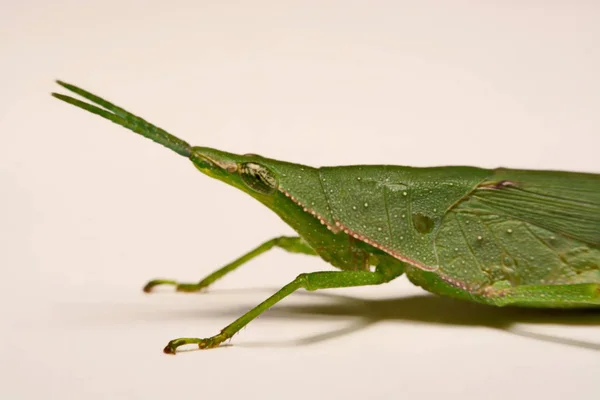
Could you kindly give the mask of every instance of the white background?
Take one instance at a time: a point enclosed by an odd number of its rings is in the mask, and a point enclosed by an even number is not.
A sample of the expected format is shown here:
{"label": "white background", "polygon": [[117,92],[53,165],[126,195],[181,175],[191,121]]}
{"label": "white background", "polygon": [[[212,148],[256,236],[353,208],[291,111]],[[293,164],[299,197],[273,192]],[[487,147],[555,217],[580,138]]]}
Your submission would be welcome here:
{"label": "white background", "polygon": [[598,314],[564,313],[493,309],[426,295],[402,278],[382,287],[296,293],[249,325],[224,348],[166,356],[160,351],[169,339],[182,336],[210,336],[301,272],[329,269],[320,259],[273,250],[216,284],[209,293],[144,295],[140,289],[147,279],[161,276],[194,281],[263,241],[292,231],[267,209],[236,190],[201,175],[185,159],[115,125],[49,97],[56,78],[72,82],[109,99],[196,145],[317,165],[380,163],[421,166],[457,164],[600,172],[600,3],[592,1],[369,1],[44,1],[0,0],[0,259],[2,286],[0,305],[0,396],[4,399],[278,398],[282,399],[361,398],[443,399],[596,398],[600,392],[600,331]]}

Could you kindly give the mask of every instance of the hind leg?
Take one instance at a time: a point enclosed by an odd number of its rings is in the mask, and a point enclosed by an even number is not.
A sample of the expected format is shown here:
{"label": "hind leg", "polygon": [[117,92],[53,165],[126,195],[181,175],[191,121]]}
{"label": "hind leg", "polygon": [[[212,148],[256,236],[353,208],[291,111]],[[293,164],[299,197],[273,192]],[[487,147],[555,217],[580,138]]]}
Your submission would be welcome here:
{"label": "hind leg", "polygon": [[596,307],[600,307],[600,284],[594,283],[585,283],[581,284],[555,285],[529,285],[512,288],[502,289],[489,289],[484,295],[490,304],[501,306],[510,305],[526,307],[561,308]]}
{"label": "hind leg", "polygon": [[515,287],[495,287],[491,286],[478,290],[471,290],[460,288],[444,280],[437,274],[420,270],[414,268],[410,268],[405,272],[412,283],[436,294],[497,306],[511,306],[546,308],[585,308],[600,307],[600,283],[589,283],[558,285],[526,285]]}

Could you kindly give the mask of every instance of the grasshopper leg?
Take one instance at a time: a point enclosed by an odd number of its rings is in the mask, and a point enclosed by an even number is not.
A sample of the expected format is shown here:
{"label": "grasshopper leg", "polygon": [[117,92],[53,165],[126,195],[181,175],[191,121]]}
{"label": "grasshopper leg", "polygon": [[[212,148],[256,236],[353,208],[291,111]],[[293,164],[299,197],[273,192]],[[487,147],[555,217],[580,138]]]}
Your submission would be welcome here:
{"label": "grasshopper leg", "polygon": [[502,288],[488,287],[482,290],[470,291],[459,288],[443,280],[435,274],[427,273],[413,268],[407,271],[407,275],[411,282],[436,294],[497,306],[514,306],[544,308],[591,308],[600,307],[600,283],[580,283],[553,285],[526,285]]}
{"label": "grasshopper leg", "polygon": [[155,286],[162,285],[170,285],[175,286],[176,291],[185,292],[196,292],[207,287],[225,275],[231,272],[252,259],[274,247],[278,247],[290,252],[312,255],[316,255],[316,253],[301,237],[291,237],[281,236],[265,242],[259,246],[228,264],[212,273],[196,283],[181,283],[175,280],[163,279],[157,279],[149,282],[143,287],[144,292],[149,293]]}
{"label": "grasshopper leg", "polygon": [[600,306],[600,284],[592,283],[582,283],[580,284],[554,285],[528,285],[505,289],[501,289],[496,292],[492,292],[488,297],[490,303],[498,306],[511,305],[517,306],[538,307],[566,308],[575,307],[587,307]]}
{"label": "grasshopper leg", "polygon": [[190,344],[197,344],[200,349],[214,348],[224,341],[230,338],[242,328],[259,315],[295,291],[302,288],[311,291],[322,289],[376,285],[388,282],[401,275],[405,269],[402,263],[391,264],[379,265],[374,272],[366,271],[329,271],[300,274],[298,277],[261,303],[220,331],[217,335],[207,338],[179,338],[170,341],[163,351],[168,354],[174,354],[179,346]]}

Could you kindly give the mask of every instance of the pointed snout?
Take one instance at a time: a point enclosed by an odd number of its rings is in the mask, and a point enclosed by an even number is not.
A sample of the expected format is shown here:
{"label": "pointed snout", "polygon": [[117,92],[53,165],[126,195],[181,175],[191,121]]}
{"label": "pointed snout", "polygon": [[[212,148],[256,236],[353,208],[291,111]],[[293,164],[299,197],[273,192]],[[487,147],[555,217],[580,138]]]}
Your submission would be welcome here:
{"label": "pointed snout", "polygon": [[216,167],[229,173],[232,173],[236,171],[240,162],[243,162],[242,156],[207,147],[192,147],[190,156],[189,157],[192,162],[199,168],[212,168]]}

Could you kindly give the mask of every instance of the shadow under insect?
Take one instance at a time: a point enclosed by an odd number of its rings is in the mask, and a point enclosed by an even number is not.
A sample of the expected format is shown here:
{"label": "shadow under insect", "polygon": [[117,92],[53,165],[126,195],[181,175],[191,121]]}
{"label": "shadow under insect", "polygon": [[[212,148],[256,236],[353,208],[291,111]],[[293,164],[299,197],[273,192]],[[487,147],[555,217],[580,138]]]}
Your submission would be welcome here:
{"label": "shadow under insect", "polygon": [[[364,299],[322,292],[298,292],[291,296],[321,297],[326,300],[325,304],[293,305],[279,304],[263,314],[260,318],[292,319],[311,318],[346,318],[351,320],[348,325],[340,329],[289,341],[236,343],[236,346],[258,346],[281,347],[297,345],[308,345],[344,336],[384,321],[398,321],[440,325],[486,327],[533,339],[600,351],[600,342],[591,342],[526,331],[516,324],[547,324],[577,326],[600,326],[600,309],[542,309],[507,307],[494,307],[426,294],[400,298],[382,299]],[[229,318],[239,316],[248,310],[243,307],[237,307],[233,309],[208,311],[210,315]],[[173,319],[190,317],[197,318],[207,315],[207,312],[175,311],[169,315]],[[212,296],[229,293],[240,293],[248,289],[211,292]]]}

